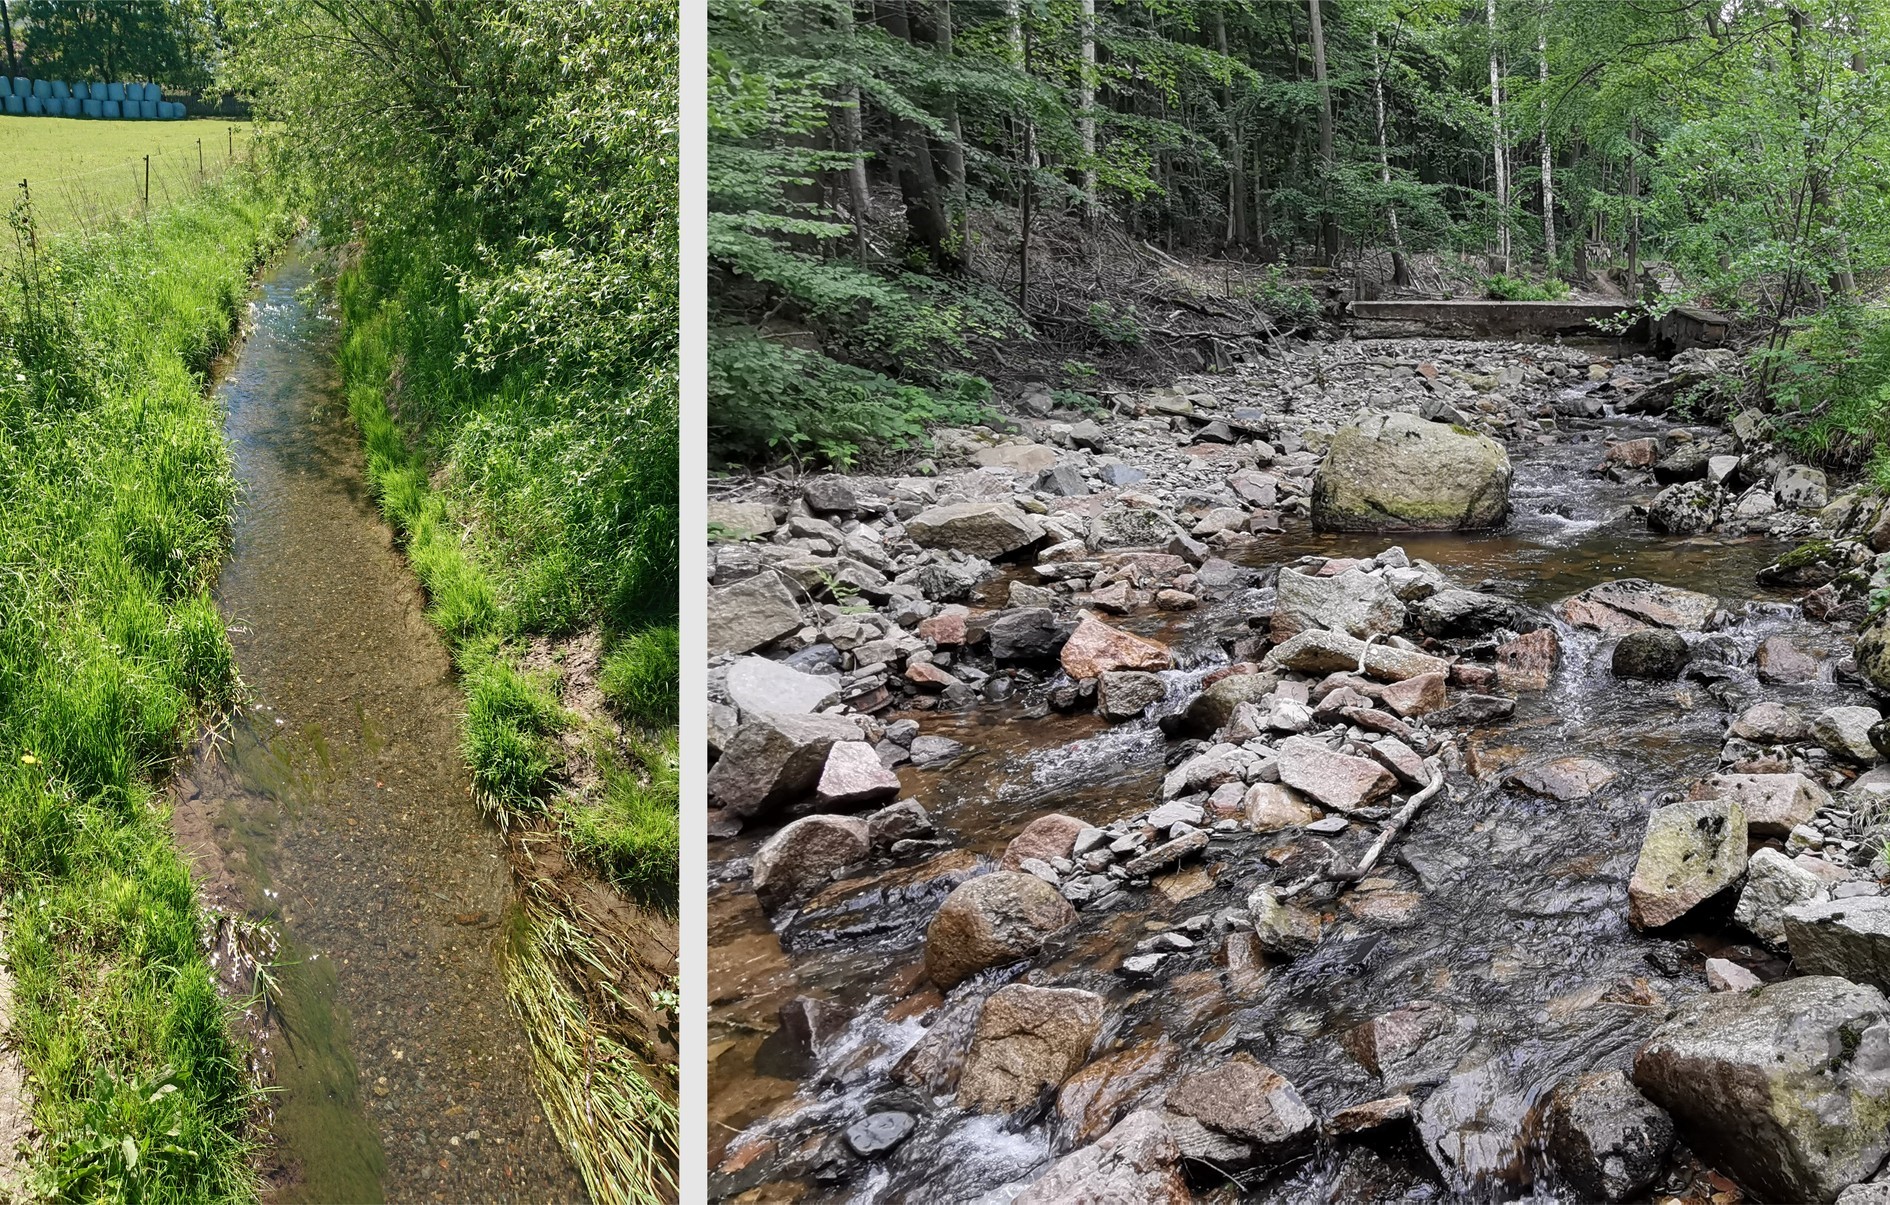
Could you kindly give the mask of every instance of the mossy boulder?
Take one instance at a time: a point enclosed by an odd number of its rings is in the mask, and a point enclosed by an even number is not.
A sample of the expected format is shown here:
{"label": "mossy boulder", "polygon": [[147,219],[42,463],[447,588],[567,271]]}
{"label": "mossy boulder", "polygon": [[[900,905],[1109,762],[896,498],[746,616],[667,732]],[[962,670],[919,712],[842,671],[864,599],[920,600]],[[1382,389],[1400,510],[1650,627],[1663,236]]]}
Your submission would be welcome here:
{"label": "mossy boulder", "polygon": [[1890,694],[1890,609],[1884,609],[1872,617],[1861,630],[1854,647],[1854,658],[1857,668],[1876,689]]}
{"label": "mossy boulder", "polygon": [[1479,530],[1497,527],[1508,514],[1512,471],[1506,451],[1496,440],[1454,425],[1429,421],[1405,412],[1370,415],[1336,431],[1314,480],[1311,509],[1314,527],[1326,531]]}

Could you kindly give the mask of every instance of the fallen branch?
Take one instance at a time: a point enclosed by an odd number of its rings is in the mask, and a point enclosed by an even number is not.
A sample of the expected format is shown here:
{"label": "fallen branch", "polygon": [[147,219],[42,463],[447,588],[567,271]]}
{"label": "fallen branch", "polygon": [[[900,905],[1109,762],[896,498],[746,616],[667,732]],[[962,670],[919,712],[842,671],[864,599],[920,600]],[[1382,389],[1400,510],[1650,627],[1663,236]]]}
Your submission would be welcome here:
{"label": "fallen branch", "polygon": [[1358,866],[1349,870],[1327,869],[1326,877],[1336,880],[1355,882],[1364,878],[1371,871],[1390,843],[1410,822],[1425,803],[1444,788],[1445,778],[1439,758],[1434,757],[1424,762],[1430,779],[1429,783],[1410,798],[1394,816],[1362,858]]}

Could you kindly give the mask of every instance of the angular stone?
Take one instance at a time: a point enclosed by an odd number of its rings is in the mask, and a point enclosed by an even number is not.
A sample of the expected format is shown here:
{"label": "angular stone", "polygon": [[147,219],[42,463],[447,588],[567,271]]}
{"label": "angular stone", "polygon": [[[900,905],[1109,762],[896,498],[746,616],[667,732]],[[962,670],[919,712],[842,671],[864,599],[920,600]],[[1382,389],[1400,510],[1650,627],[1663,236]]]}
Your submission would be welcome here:
{"label": "angular stone", "polygon": [[960,1106],[988,1112],[1009,1112],[1035,1103],[1043,1092],[1055,1090],[1082,1064],[1100,1031],[1107,1006],[1102,997],[1089,991],[1010,984],[997,990],[984,1004],[960,1081],[958,1099]]}
{"label": "angular stone", "polygon": [[1499,627],[1512,626],[1519,608],[1505,597],[1455,588],[1438,591],[1414,605],[1412,615],[1418,626],[1426,635],[1442,638],[1484,635]]}
{"label": "angular stone", "polygon": [[1648,508],[1648,525],[1652,531],[1677,535],[1693,534],[1709,530],[1719,519],[1723,493],[1717,486],[1705,481],[1687,481],[1668,486],[1656,495]]}
{"label": "angular stone", "polygon": [[1417,1121],[1420,1139],[1449,1188],[1460,1197],[1487,1194],[1491,1197],[1514,1197],[1529,1178],[1527,1145],[1524,1130],[1531,1103],[1503,1070],[1500,1060],[1492,1060],[1452,1075],[1425,1099],[1419,1109]]}
{"label": "angular stone", "polygon": [[928,925],[925,942],[925,964],[929,978],[945,991],[979,971],[1034,956],[1050,938],[1075,922],[1077,914],[1056,888],[1029,874],[1001,870],[968,880],[953,890]]}
{"label": "angular stone", "polygon": [[1734,914],[1737,922],[1773,947],[1784,947],[1786,940],[1785,911],[1798,904],[1811,901],[1825,894],[1825,885],[1816,875],[1792,862],[1786,855],[1770,847],[1763,847],[1750,855],[1745,879]]}
{"label": "angular stone", "polygon": [[1395,737],[1388,736],[1374,742],[1370,747],[1372,757],[1394,773],[1401,781],[1410,786],[1421,787],[1429,785],[1430,773],[1422,758],[1403,741]]}
{"label": "angular stone", "polygon": [[1412,1098],[1404,1093],[1365,1102],[1344,1108],[1333,1114],[1326,1124],[1324,1132],[1334,1137],[1344,1137],[1364,1133],[1410,1119],[1414,1111]]}
{"label": "angular stone", "polygon": [[712,533],[711,539],[745,540],[768,535],[778,526],[773,505],[762,503],[710,502],[707,508],[707,521]]}
{"label": "angular stone", "polygon": [[992,618],[983,627],[983,635],[993,658],[1000,661],[1030,661],[1047,660],[1055,655],[1064,642],[1065,634],[1052,611],[1044,607],[1029,607],[1006,611]]}
{"label": "angular stone", "polygon": [[1446,701],[1446,674],[1440,672],[1419,675],[1386,685],[1379,694],[1384,706],[1400,717],[1409,718],[1430,714],[1444,708]]}
{"label": "angular stone", "polygon": [[1546,1150],[1557,1169],[1584,1200],[1618,1202],[1640,1198],[1659,1173],[1674,1140],[1674,1125],[1668,1115],[1645,1099],[1620,1070],[1606,1070],[1563,1080],[1551,1095],[1545,1114]]}
{"label": "angular stone", "polygon": [[910,1136],[917,1124],[915,1116],[906,1112],[893,1110],[871,1113],[848,1127],[845,1137],[848,1147],[861,1158],[872,1159],[890,1152]]}
{"label": "angular stone", "polygon": [[1698,1154],[1730,1173],[1754,1200],[1824,1203],[1876,1171],[1890,1149],[1890,1006],[1879,989],[1821,975],[1781,981],[1749,992],[1706,994],[1681,1005],[1638,1052],[1633,1078],[1644,1094],[1674,1117],[1681,1138]]}
{"label": "angular stone", "polygon": [[1619,773],[1605,764],[1585,757],[1567,757],[1514,772],[1504,778],[1504,783],[1559,802],[1579,800],[1589,797],[1615,779]]}
{"label": "angular stone", "polygon": [[1560,645],[1553,628],[1545,626],[1537,631],[1523,635],[1498,646],[1495,651],[1497,684],[1506,690],[1546,690],[1550,684],[1559,661]]}
{"label": "angular stone", "polygon": [[1642,579],[1624,579],[1596,585],[1556,604],[1556,610],[1573,625],[1615,635],[1648,627],[1659,627],[1685,631],[1700,631],[1719,605],[1714,596],[1653,583]]}
{"label": "angular stone", "polygon": [[872,805],[896,798],[901,787],[897,775],[884,767],[873,747],[862,741],[837,742],[830,750],[816,788],[816,800],[822,807],[848,809]]}
{"label": "angular stone", "polygon": [[1256,783],[1247,789],[1242,802],[1249,829],[1256,832],[1270,832],[1303,825],[1318,819],[1322,813],[1309,805],[1293,790],[1279,783]]}
{"label": "angular stone", "polygon": [[1168,668],[1172,662],[1167,646],[1112,627],[1087,611],[1060,652],[1060,663],[1071,677],[1078,680],[1097,677],[1112,670],[1154,670]]}
{"label": "angular stone", "polygon": [[1754,835],[1785,837],[1796,827],[1807,823],[1830,801],[1823,789],[1810,779],[1796,773],[1778,774],[1718,774],[1707,777],[1706,785],[1714,794],[1737,801],[1746,818],[1747,830]]}
{"label": "angular stone", "polygon": [[1270,890],[1262,888],[1250,894],[1248,904],[1255,938],[1260,947],[1268,953],[1291,958],[1310,953],[1319,941],[1321,925],[1318,915],[1282,901]]}
{"label": "angular stone", "polygon": [[1098,710],[1105,718],[1118,721],[1132,719],[1142,714],[1149,706],[1162,700],[1166,695],[1166,685],[1158,675],[1142,671],[1125,670],[1104,672],[1100,677],[1098,692]]}
{"label": "angular stone", "polygon": [[1796,967],[1811,975],[1836,975],[1855,982],[1871,984],[1881,990],[1890,988],[1890,896],[1870,896],[1841,899],[1812,899],[1787,907],[1783,913],[1784,936]]}
{"label": "angular stone", "polygon": [[1277,752],[1280,781],[1326,806],[1342,811],[1350,811],[1383,798],[1396,788],[1396,780],[1390,772],[1373,761],[1336,752],[1309,737],[1293,737],[1281,743]]}
{"label": "angular stone", "polygon": [[1744,991],[1762,986],[1762,981],[1752,972],[1740,964],[1721,958],[1708,958],[1705,964],[1705,971],[1709,989],[1715,991]]}
{"label": "angular stone", "polygon": [[710,655],[748,652],[799,629],[804,622],[799,603],[777,573],[766,571],[718,589],[709,589],[707,605],[707,626]]}
{"label": "angular stone", "polygon": [[784,714],[805,714],[815,712],[828,705],[836,698],[841,682],[838,675],[819,675],[804,673],[780,662],[757,656],[747,656],[739,659],[729,667],[726,689],[732,702],[743,712],[772,712]]}
{"label": "angular stone", "polygon": [[1376,1075],[1385,1074],[1387,1068],[1454,1027],[1455,1019],[1449,1008],[1432,1001],[1419,999],[1351,1028],[1340,1035],[1339,1043],[1363,1068]]}
{"label": "angular stone", "polygon": [[1802,465],[1789,465],[1779,472],[1774,483],[1774,496],[1781,507],[1799,510],[1820,509],[1829,503],[1829,491],[1826,476],[1821,470]]}
{"label": "angular stone", "polygon": [[1302,631],[1319,628],[1342,631],[1361,639],[1392,634],[1403,630],[1407,609],[1383,578],[1354,570],[1328,577],[1303,574],[1289,568],[1282,568],[1278,576],[1275,607],[1271,622],[1271,637],[1280,644]]}
{"label": "angular stone", "polygon": [[813,793],[834,744],[860,740],[861,728],[851,720],[841,716],[757,714],[747,717],[707,776],[706,787],[711,806],[727,809],[733,816],[748,819]]}
{"label": "angular stone", "polygon": [[1317,1122],[1291,1082],[1245,1052],[1237,1052],[1208,1069],[1188,1075],[1170,1089],[1165,1102],[1172,1112],[1198,1120],[1210,1129],[1253,1145],[1263,1162],[1270,1164],[1290,1159],[1310,1149],[1318,1129]]}
{"label": "angular stone", "polygon": [[1124,869],[1127,874],[1136,877],[1145,876],[1174,864],[1186,857],[1200,852],[1206,848],[1209,842],[1208,832],[1196,830],[1164,843],[1125,864]]}
{"label": "angular stone", "polygon": [[1147,1108],[1127,1115],[1098,1142],[1080,1148],[1058,1159],[1014,1201],[1014,1205],[1066,1205],[1071,1202],[1134,1202],[1140,1205],[1191,1205],[1194,1198],[1180,1169],[1181,1150],[1164,1112]]}
{"label": "angular stone", "polygon": [[995,559],[1037,543],[1044,537],[1044,528],[1035,518],[1008,502],[966,502],[931,507],[906,522],[907,536],[922,547],[953,549],[988,560]]}
{"label": "angular stone", "polygon": [[1615,677],[1654,680],[1674,680],[1690,659],[1691,651],[1686,641],[1679,633],[1668,630],[1630,631],[1620,637],[1611,654],[1611,670]]}
{"label": "angular stone", "polygon": [[870,844],[866,821],[852,816],[810,815],[791,822],[763,844],[750,861],[753,886],[763,907],[771,912],[794,899],[824,886],[836,870],[862,862],[870,855]]}
{"label": "angular stone", "polygon": [[1263,699],[1274,691],[1279,683],[1279,673],[1270,671],[1251,673],[1231,673],[1213,682],[1191,701],[1182,714],[1180,728],[1184,734],[1205,738],[1227,726],[1239,705]]}
{"label": "angular stone", "polygon": [[1765,682],[1789,684],[1817,681],[1819,671],[1818,661],[1789,639],[1782,636],[1772,636],[1761,642],[1755,657],[1759,676]]}
{"label": "angular stone", "polygon": [[1367,645],[1364,641],[1339,633],[1308,629],[1269,651],[1266,660],[1269,665],[1305,673],[1326,673],[1357,670],[1362,658],[1365,673],[1382,681],[1395,682],[1430,673],[1446,673],[1450,666],[1439,658],[1378,643]]}
{"label": "angular stone", "polygon": [[1678,803],[1654,809],[1628,889],[1630,922],[1641,928],[1657,928],[1671,923],[1737,881],[1747,865],[1747,822],[1738,801],[1728,798]]}
{"label": "angular stone", "polygon": [[1839,706],[1827,709],[1814,719],[1811,726],[1812,736],[1827,750],[1841,758],[1863,765],[1870,765],[1878,759],[1878,753],[1869,738],[1870,728],[1883,718],[1878,709],[1861,706]]}
{"label": "angular stone", "polygon": [[871,846],[875,853],[888,853],[893,845],[902,840],[929,837],[935,830],[935,826],[922,806],[915,800],[908,799],[894,803],[873,813],[866,818]]}
{"label": "angular stone", "polygon": [[[1766,744],[1789,744],[1801,742],[1809,735],[1809,728],[1802,716],[1795,709],[1780,703],[1767,701],[1756,704],[1746,709],[1731,726],[1731,734],[1740,738]],[[1757,822],[1749,813],[1749,823]]]}

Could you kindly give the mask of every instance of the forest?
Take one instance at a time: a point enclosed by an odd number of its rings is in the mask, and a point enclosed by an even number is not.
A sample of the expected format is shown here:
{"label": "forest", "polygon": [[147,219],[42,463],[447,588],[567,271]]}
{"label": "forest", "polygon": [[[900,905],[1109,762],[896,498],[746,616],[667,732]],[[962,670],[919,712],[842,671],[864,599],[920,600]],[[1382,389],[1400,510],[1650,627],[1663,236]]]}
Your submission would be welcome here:
{"label": "forest", "polygon": [[[715,449],[736,462],[787,456],[844,462],[870,447],[911,443],[928,422],[975,412],[986,398],[988,359],[1040,349],[1044,373],[1057,376],[1054,347],[1105,352],[1159,339],[1159,324],[1123,285],[1156,252],[1199,259],[1214,291],[1289,329],[1346,298],[1405,293],[1548,299],[1586,290],[1649,313],[1696,303],[1736,317],[1756,358],[1751,387],[1821,454],[1860,462],[1877,446],[1890,343],[1874,298],[1885,265],[1883,147],[1886,11],[1874,3],[1662,0],[1178,0],[1154,4],[1083,0],[750,4],[711,5],[711,254],[716,277],[712,374]],[[1081,372],[1052,383],[1081,392]]]}

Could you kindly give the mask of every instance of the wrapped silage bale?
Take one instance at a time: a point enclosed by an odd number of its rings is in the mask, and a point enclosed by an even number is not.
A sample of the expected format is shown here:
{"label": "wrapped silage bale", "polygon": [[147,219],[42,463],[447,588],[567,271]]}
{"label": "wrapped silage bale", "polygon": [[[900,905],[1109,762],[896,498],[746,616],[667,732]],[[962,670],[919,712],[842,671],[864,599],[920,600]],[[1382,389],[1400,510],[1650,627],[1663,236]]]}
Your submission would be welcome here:
{"label": "wrapped silage bale", "polygon": [[89,98],[81,102],[83,115],[89,118],[99,118],[103,116],[104,101]]}
{"label": "wrapped silage bale", "polygon": [[83,81],[73,83],[71,87],[72,98],[83,101],[89,98],[89,85]]}
{"label": "wrapped silage bale", "polygon": [[[12,86],[10,77],[0,76],[0,102],[4,102],[6,98],[12,95]],[[3,107],[3,103],[0,103],[0,107]]]}
{"label": "wrapped silage bale", "polygon": [[69,96],[57,103],[61,104],[63,117],[75,118],[81,115],[81,102],[77,99]]}
{"label": "wrapped silage bale", "polygon": [[67,83],[62,80],[51,81],[51,93],[52,99],[63,101],[70,98],[71,94]]}
{"label": "wrapped silage bale", "polygon": [[106,119],[119,119],[121,115],[120,110],[122,102],[108,99],[102,105],[102,116]]}
{"label": "wrapped silage bale", "polygon": [[124,98],[124,84],[115,82],[106,84],[106,94],[105,98],[107,102],[122,102]]}
{"label": "wrapped silage bale", "polygon": [[32,97],[43,101],[51,98],[51,90],[50,81],[39,79],[32,82]]}
{"label": "wrapped silage bale", "polygon": [[9,115],[23,115],[25,111],[22,98],[16,95],[10,95],[5,98],[5,112]]}
{"label": "wrapped silage bale", "polygon": [[24,99],[25,115],[34,116],[43,115],[43,103],[38,96],[29,96]]}
{"label": "wrapped silage bale", "polygon": [[139,103],[139,115],[142,119],[153,120],[157,118],[157,102],[150,100],[143,100]]}
{"label": "wrapped silage bale", "polygon": [[23,98],[31,94],[31,81],[25,77],[14,77],[12,83],[12,94],[17,97]]}
{"label": "wrapped silage bale", "polygon": [[144,86],[144,94],[143,99],[156,103],[162,100],[162,95],[160,86],[154,83],[146,83]]}

